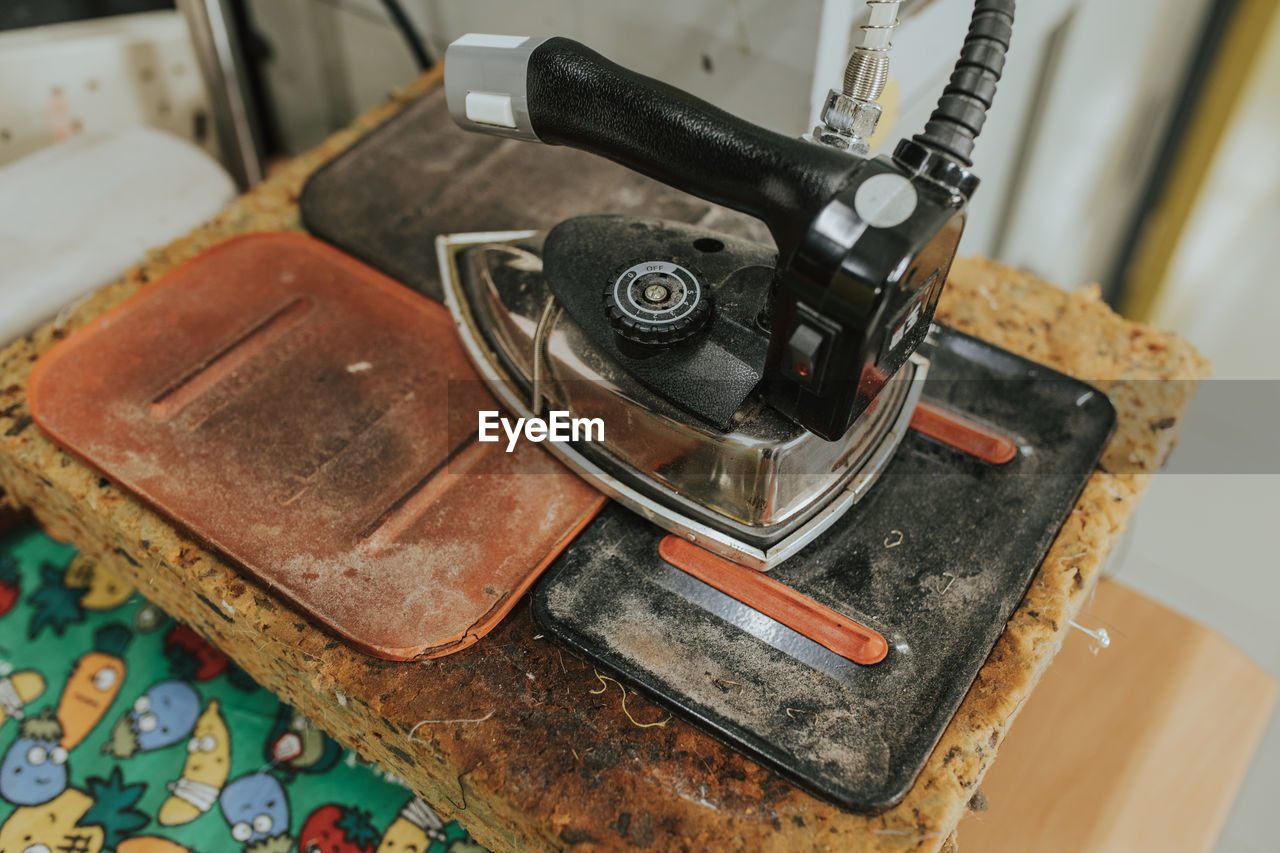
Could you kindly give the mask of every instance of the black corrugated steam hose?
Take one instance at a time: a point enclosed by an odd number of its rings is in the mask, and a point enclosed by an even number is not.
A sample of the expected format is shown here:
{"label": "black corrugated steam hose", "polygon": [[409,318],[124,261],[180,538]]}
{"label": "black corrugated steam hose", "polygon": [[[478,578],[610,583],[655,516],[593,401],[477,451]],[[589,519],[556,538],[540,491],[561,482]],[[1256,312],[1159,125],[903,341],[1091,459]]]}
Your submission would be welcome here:
{"label": "black corrugated steam hose", "polygon": [[985,121],[987,111],[991,106],[1010,42],[1014,16],[1015,0],[976,0],[974,11],[959,59],[947,85],[923,132],[912,137],[920,144],[957,160],[966,167],[972,165],[971,156],[975,141]]}

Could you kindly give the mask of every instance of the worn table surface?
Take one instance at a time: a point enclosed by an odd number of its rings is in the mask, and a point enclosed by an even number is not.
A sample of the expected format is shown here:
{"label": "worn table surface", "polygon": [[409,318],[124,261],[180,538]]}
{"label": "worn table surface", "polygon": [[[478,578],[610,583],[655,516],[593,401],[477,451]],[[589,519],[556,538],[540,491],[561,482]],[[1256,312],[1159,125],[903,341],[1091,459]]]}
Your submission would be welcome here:
{"label": "worn table surface", "polygon": [[540,636],[523,604],[485,640],[455,656],[419,663],[395,663],[366,657],[347,647],[45,439],[31,421],[24,388],[33,363],[50,346],[180,262],[229,236],[256,230],[300,228],[296,197],[308,174],[437,80],[429,75],[308,154],[297,158],[204,227],[149,256],[127,275],[0,354],[0,483],[12,501],[30,507],[49,530],[103,561],[152,599],[219,645],[251,674],[341,741],[408,780],[423,798],[462,819],[478,840],[498,850],[536,848],[934,850],[954,841],[953,832],[1014,717],[1060,646],[1071,618],[1086,604],[1109,550],[1174,441],[1182,415],[1207,365],[1185,342],[1118,319],[1090,288],[1067,294],[1029,276],[978,258],[957,262],[939,314],[943,322],[1108,389],[1121,417],[1118,432],[1027,594],[914,787],[900,805],[874,818],[847,814],[814,798],[617,684]]}

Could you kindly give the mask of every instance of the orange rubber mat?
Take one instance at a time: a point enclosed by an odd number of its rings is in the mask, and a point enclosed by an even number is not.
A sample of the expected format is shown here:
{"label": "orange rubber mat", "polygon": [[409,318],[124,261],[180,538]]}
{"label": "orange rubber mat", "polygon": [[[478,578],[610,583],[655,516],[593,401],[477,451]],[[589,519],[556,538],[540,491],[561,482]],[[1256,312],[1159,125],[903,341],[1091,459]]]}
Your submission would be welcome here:
{"label": "orange rubber mat", "polygon": [[465,357],[447,310],[332,248],[300,234],[270,233],[234,238],[189,261],[52,349],[36,366],[28,388],[34,419],[55,441],[149,503],[369,655],[393,659],[435,657],[466,647],[492,628],[604,502],[600,495],[538,447],[523,442],[510,454],[503,443],[478,443],[474,436],[479,410],[497,408]]}

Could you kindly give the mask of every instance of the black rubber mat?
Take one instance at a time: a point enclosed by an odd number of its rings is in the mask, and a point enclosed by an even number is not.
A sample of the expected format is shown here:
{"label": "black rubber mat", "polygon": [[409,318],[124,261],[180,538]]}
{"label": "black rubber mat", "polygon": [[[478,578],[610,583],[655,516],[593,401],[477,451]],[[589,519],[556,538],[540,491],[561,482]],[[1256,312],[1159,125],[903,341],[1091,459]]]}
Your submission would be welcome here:
{"label": "black rubber mat", "polygon": [[897,803],[908,791],[1022,596],[1100,456],[1114,426],[1115,411],[1102,392],[960,333],[939,329],[923,398],[1012,436],[1022,449],[1010,463],[994,467],[911,431],[875,487],[838,525],[769,576],[881,632],[889,640],[889,655],[880,663],[865,667],[848,661],[666,563],[657,554],[664,531],[615,503],[606,508],[553,565],[535,593],[535,615],[547,630],[582,653],[812,791],[854,811],[875,812]]}
{"label": "black rubber mat", "polygon": [[299,198],[303,223],[310,232],[435,300],[443,299],[433,241],[441,233],[548,229],[564,219],[587,213],[619,213],[694,223],[769,243],[768,231],[757,221],[696,198],[593,155],[563,147],[542,145],[461,131],[449,117],[442,88],[425,95],[312,176]]}

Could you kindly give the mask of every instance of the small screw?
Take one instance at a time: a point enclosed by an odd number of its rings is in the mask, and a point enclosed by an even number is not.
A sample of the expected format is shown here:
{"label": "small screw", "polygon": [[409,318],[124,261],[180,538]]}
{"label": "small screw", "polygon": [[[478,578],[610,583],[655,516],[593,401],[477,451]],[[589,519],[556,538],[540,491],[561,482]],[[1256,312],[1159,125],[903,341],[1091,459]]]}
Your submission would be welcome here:
{"label": "small screw", "polygon": [[666,300],[669,296],[670,292],[665,286],[658,284],[651,284],[644,290],[644,296],[647,301],[655,303],[659,303]]}

